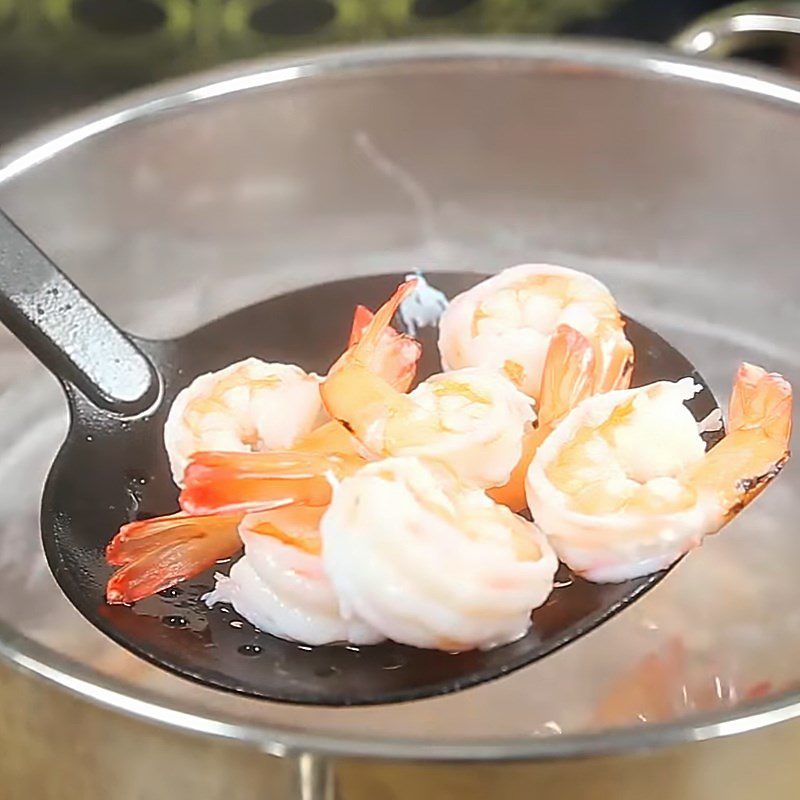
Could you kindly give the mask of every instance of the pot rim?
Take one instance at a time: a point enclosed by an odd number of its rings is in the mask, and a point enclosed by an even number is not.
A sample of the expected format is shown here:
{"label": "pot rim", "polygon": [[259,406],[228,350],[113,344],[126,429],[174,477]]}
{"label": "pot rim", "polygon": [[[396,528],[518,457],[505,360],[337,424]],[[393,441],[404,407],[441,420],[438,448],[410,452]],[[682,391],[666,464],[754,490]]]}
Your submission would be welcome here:
{"label": "pot rim", "polygon": [[[96,135],[132,121],[224,95],[301,79],[427,63],[501,60],[551,64],[554,71],[565,66],[654,79],[668,79],[730,92],[800,110],[800,85],[772,70],[729,64],[722,66],[678,55],[663,48],[622,45],[595,41],[529,38],[438,39],[329,49],[236,63],[150,86],[96,105],[27,134],[0,149],[0,181],[2,185],[65,150]],[[328,733],[316,734],[286,726],[274,727],[223,714],[214,717],[195,711],[188,702],[178,702],[97,672],[30,639],[6,623],[0,621],[0,657],[18,669],[34,675],[101,706],[182,731],[238,741],[278,757],[309,753],[332,756],[435,761],[489,761],[562,759],[640,750],[710,739],[755,730],[800,716],[800,691],[790,691],[729,711],[694,715],[675,721],[582,734],[500,740],[478,739],[449,741]]]}

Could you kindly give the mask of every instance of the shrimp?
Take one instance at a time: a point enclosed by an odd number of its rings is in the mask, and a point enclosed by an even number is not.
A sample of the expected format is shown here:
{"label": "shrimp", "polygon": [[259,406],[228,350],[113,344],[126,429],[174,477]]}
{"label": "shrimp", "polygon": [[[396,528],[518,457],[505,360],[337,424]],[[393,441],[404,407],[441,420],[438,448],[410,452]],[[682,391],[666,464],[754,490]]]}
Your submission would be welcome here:
{"label": "shrimp", "polygon": [[443,369],[450,370],[471,366],[492,368],[503,372],[523,391],[535,399],[540,400],[544,364],[551,338],[560,324],[567,324],[586,336],[594,344],[597,367],[593,394],[628,387],[633,363],[633,349],[624,332],[624,326],[614,298],[606,287],[593,277],[575,270],[547,264],[524,264],[509,268],[469,289],[452,300],[440,320],[439,347]]}
{"label": "shrimp", "polygon": [[210,450],[248,452],[291,447],[298,438],[323,422],[325,417],[319,394],[319,376],[307,373],[297,365],[264,362],[255,358],[248,358],[218,371],[200,375],[178,394],[170,410],[164,429],[164,440],[175,482],[181,486],[187,462],[195,452]]}
{"label": "shrimp", "polygon": [[[201,514],[273,508],[296,503],[317,506],[326,506],[330,498],[330,477],[342,478],[364,464],[370,455],[346,428],[333,419],[297,439],[291,450],[276,450],[264,453],[200,452],[191,457],[185,470],[184,487],[180,497],[181,509],[192,514]],[[421,348],[416,341],[387,327],[393,311],[383,327],[369,338],[375,344],[370,364],[377,380],[400,396],[413,379]],[[363,306],[358,306],[355,313],[348,351],[334,364],[329,373],[333,375],[347,363],[347,352],[357,347],[365,332],[371,328],[374,315]],[[404,286],[403,293],[410,290],[412,284]],[[389,304],[398,302],[394,297]]]}
{"label": "shrimp", "polygon": [[551,339],[544,365],[536,426],[526,430],[522,442],[522,454],[505,485],[488,489],[488,495],[497,502],[507,506],[513,511],[520,511],[526,508],[525,477],[531,462],[538,448],[564,416],[581,401],[592,394],[596,362],[592,343],[582,334],[566,325],[560,325]]}
{"label": "shrimp", "polygon": [[409,394],[398,392],[371,367],[382,331],[414,282],[409,282],[402,285],[375,316],[359,342],[348,350],[319,387],[327,411],[356,437],[370,454],[378,458],[395,455],[416,455],[443,461],[456,471],[463,480],[483,488],[505,484],[522,454],[522,437],[535,418],[531,400],[502,375],[492,370],[466,369],[430,377]]}
{"label": "shrimp", "polygon": [[[218,371],[201,375],[179,393],[171,408],[165,425],[164,438],[175,482],[181,487],[187,465],[194,454],[203,451],[218,451],[243,453],[290,449],[319,426],[327,428],[316,437],[338,435],[339,444],[345,439],[323,424],[327,417],[322,406],[318,388],[320,377],[293,364],[269,363],[250,358]],[[398,332],[386,325],[377,342],[373,368],[399,391],[407,391],[414,379],[422,346],[412,338]],[[354,315],[348,347],[356,345],[373,316],[365,306],[358,306]]]}
{"label": "shrimp", "polygon": [[757,496],[778,473],[787,459],[791,425],[792,389],[783,376],[743,363],[737,373],[729,408],[729,430],[724,439],[707,453],[697,424],[684,404],[698,389],[690,378],[595,396],[581,402],[540,446],[527,473],[526,488],[528,503],[534,519],[548,537],[562,561],[589,581],[616,582],[662,570],[714,533]]}
{"label": "shrimp", "polygon": [[354,617],[345,618],[340,611],[338,599],[323,567],[321,552],[320,522],[325,509],[296,506],[245,515],[239,526],[239,535],[244,545],[245,555],[231,568],[229,576],[217,575],[215,589],[203,598],[209,607],[219,602],[230,602],[236,611],[261,630],[279,637],[314,645],[343,641],[359,644],[373,644],[384,637],[365,622]]}
{"label": "shrimp", "polygon": [[242,547],[237,531],[241,515],[223,515],[200,517],[179,513],[172,515],[134,522],[123,526],[108,545],[106,555],[107,563],[121,568],[112,575],[107,584],[106,599],[109,604],[133,603],[195,576],[222,559],[232,556]]}
{"label": "shrimp", "polygon": [[465,485],[443,464],[411,457],[399,457],[371,463],[339,484],[320,524],[323,564],[337,594],[343,616],[362,619],[387,638],[412,646],[455,651],[495,647],[523,636],[531,624],[531,610],[541,605],[551,593],[558,561],[546,539],[533,524],[490,500],[483,491]]}

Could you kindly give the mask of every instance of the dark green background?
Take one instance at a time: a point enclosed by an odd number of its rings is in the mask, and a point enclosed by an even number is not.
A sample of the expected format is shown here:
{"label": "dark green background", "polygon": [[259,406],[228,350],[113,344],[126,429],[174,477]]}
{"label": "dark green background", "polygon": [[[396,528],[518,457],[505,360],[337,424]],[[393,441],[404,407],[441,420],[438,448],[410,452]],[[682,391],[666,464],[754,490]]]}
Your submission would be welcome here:
{"label": "dark green background", "polygon": [[701,13],[726,3],[707,0],[0,0],[0,143],[29,128],[113,94],[164,78],[234,60],[316,45],[448,34],[565,33],[625,37],[662,42]]}

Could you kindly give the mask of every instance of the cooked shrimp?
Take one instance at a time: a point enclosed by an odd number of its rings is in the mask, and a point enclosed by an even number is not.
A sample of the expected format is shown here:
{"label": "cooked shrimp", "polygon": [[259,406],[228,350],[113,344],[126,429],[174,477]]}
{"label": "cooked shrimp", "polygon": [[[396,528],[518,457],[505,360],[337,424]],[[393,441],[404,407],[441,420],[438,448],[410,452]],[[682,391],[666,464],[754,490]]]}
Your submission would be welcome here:
{"label": "cooked shrimp", "polygon": [[194,453],[212,450],[238,452],[251,452],[279,448],[290,448],[300,436],[310,431],[325,419],[318,388],[320,377],[307,373],[296,365],[264,362],[255,358],[248,358],[218,371],[200,375],[178,394],[170,410],[164,429],[164,439],[175,482],[181,486],[186,465]]}
{"label": "cooked shrimp", "polygon": [[482,491],[465,486],[442,464],[404,456],[370,464],[336,486],[332,502],[321,521],[323,561],[345,616],[362,619],[390,639],[410,645],[451,651],[493,647],[520,638],[530,628],[530,611],[543,603],[551,592],[557,561],[552,549],[534,525],[490,500]]}
{"label": "cooked shrimp", "polygon": [[592,397],[580,403],[539,447],[527,475],[526,486],[529,509],[563,561],[587,579],[599,582],[621,581],[665,568],[717,530],[753,499],[780,470],[787,458],[791,424],[791,387],[783,377],[745,363],[738,371],[729,410],[729,429],[725,438],[707,453],[697,424],[684,404],[698,390],[691,378]]}
{"label": "cooked shrimp", "polygon": [[324,508],[295,507],[248,514],[239,525],[239,535],[244,544],[245,554],[231,569],[230,576],[216,575],[216,588],[204,598],[209,606],[219,602],[230,602],[236,611],[261,630],[280,637],[314,645],[343,641],[359,644],[370,644],[381,640],[383,636],[366,623],[356,618],[344,618],[340,612],[338,600],[322,565],[319,526]]}
{"label": "cooked shrimp", "polygon": [[531,401],[506,378],[492,370],[466,369],[431,377],[407,395],[397,391],[371,367],[381,332],[412,285],[410,281],[401,286],[387,304],[376,314],[361,340],[344,355],[322,383],[320,391],[328,412],[354,434],[369,452],[378,458],[393,455],[415,455],[444,461],[464,480],[480,487],[499,486],[506,482],[522,453],[522,437],[535,418]]}
{"label": "cooked shrimp", "polygon": [[560,325],[551,339],[544,365],[536,426],[526,430],[522,442],[522,454],[509,479],[504,485],[490,489],[488,493],[495,501],[507,506],[514,512],[526,508],[525,477],[531,462],[538,448],[564,416],[593,392],[596,361],[592,345],[587,338],[567,325]]}
{"label": "cooked shrimp", "polygon": [[106,556],[108,563],[121,568],[112,575],[107,584],[106,597],[109,603],[131,603],[145,598],[184,580],[189,579],[215,564],[218,560],[230,557],[240,549],[241,545],[237,530],[241,515],[223,515],[200,517],[178,514],[134,522],[122,527],[107,547]]}
{"label": "cooked shrimp", "polygon": [[[291,364],[269,363],[251,357],[221,370],[200,376],[178,394],[170,410],[164,432],[165,443],[176,484],[182,485],[187,464],[194,454],[205,451],[249,453],[293,448],[314,430],[317,450],[320,444],[354,447],[335,423],[323,425],[325,417],[318,391],[319,377]],[[412,338],[397,332],[386,324],[376,342],[372,367],[399,391],[407,391],[414,378],[422,346]],[[358,342],[373,316],[367,307],[358,306],[354,315],[348,347]]]}
{"label": "cooked shrimp", "polygon": [[[331,420],[297,439],[290,450],[275,450],[265,453],[199,452],[191,457],[185,470],[184,489],[180,498],[181,509],[193,514],[203,514],[273,508],[296,503],[317,506],[326,506],[330,498],[330,477],[342,478],[362,465],[369,455],[350,432],[337,421]],[[370,337],[374,347],[369,368],[375,371],[375,378],[400,395],[413,379],[421,348],[416,341],[391,329],[387,324]],[[365,331],[370,329],[374,315],[363,306],[358,306],[355,313],[348,351],[358,345]],[[331,375],[346,363],[345,353],[330,370]]]}
{"label": "cooked shrimp", "polygon": [[504,372],[522,390],[535,399],[540,399],[543,369],[550,340],[559,325],[566,324],[583,334],[595,345],[598,365],[593,393],[628,387],[633,359],[632,346],[625,336],[623,322],[614,299],[608,289],[595,278],[575,270],[546,264],[524,264],[504,270],[454,298],[440,320],[439,346],[443,368],[449,370],[471,366],[492,368]]}

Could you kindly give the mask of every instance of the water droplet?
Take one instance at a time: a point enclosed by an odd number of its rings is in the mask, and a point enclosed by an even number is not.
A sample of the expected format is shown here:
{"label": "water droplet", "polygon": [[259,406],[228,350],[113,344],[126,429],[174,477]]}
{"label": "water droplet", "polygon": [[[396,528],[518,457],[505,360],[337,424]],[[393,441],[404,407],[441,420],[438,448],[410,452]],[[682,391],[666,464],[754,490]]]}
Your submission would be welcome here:
{"label": "water droplet", "polygon": [[229,623],[230,627],[237,629],[239,629],[243,628],[244,623],[240,620],[231,620]]}
{"label": "water droplet", "polygon": [[183,593],[182,589],[176,586],[174,586],[163,590],[158,593],[161,596],[167,598],[175,598],[179,596]]}
{"label": "water droplet", "polygon": [[93,440],[93,436],[91,435],[87,435],[84,439],[88,442],[92,442]]}
{"label": "water droplet", "polygon": [[230,613],[231,612],[231,608],[224,606],[218,606],[217,608],[219,612],[219,613],[224,614]]}
{"label": "water droplet", "polygon": [[147,479],[145,478],[140,478],[139,477],[138,482],[140,485],[146,485],[147,483]]}
{"label": "water droplet", "polygon": [[189,623],[184,617],[176,615],[167,615],[169,616],[162,617],[162,621],[165,625],[178,628],[184,627]]}
{"label": "water droplet", "polygon": [[393,670],[401,668],[407,664],[405,660],[398,656],[391,656],[386,659],[381,666],[385,670]]}
{"label": "water droplet", "polygon": [[314,649],[310,646],[304,645],[297,645],[297,649],[303,651],[308,652],[310,652]]}
{"label": "water droplet", "polygon": [[339,671],[337,667],[330,665],[327,666],[319,667],[314,670],[314,675],[318,677],[329,677],[338,673]]}
{"label": "water droplet", "polygon": [[344,649],[353,652],[360,653],[361,649],[357,646],[353,645],[346,645]]}
{"label": "water droplet", "polygon": [[248,656],[259,656],[262,652],[262,647],[258,645],[249,644],[238,647],[238,651],[241,655]]}

